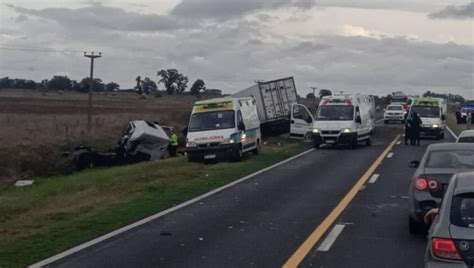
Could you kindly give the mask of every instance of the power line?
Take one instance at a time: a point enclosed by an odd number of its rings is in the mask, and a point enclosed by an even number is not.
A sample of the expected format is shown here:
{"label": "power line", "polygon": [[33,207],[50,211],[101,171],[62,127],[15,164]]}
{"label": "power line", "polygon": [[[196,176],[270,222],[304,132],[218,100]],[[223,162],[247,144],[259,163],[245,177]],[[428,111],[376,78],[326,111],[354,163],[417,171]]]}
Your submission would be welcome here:
{"label": "power line", "polygon": [[81,53],[84,51],[76,50],[60,50],[45,48],[26,48],[14,47],[10,47],[0,46],[0,50],[5,50],[20,51],[39,52],[44,52],[63,53]]}

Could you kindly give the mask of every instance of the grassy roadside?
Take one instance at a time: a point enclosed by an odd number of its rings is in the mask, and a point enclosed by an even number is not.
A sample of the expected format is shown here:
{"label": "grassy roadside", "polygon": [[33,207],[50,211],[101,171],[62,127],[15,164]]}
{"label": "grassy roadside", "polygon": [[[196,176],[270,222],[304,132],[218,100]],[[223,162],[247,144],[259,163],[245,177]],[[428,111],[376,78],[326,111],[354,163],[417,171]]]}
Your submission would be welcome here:
{"label": "grassy roadside", "polygon": [[18,188],[0,184],[0,267],[20,267],[62,251],[80,243],[128,224],[165,209],[292,156],[305,150],[309,146],[284,139],[283,144],[269,143],[259,156],[248,156],[244,161],[237,163],[223,163],[208,165],[197,163],[190,163],[183,157],[119,167],[94,169],[67,176],[37,179],[31,187]]}
{"label": "grassy roadside", "polygon": [[448,109],[447,120],[447,124],[452,131],[457,135],[458,135],[464,130],[466,130],[466,124],[457,124],[457,121],[454,109],[451,107],[449,108]]}

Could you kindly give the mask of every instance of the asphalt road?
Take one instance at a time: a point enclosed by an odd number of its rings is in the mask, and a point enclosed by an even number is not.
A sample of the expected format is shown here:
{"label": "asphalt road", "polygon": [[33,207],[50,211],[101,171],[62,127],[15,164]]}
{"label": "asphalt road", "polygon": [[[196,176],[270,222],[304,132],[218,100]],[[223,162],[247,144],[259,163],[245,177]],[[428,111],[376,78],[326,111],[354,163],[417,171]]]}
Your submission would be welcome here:
{"label": "asphalt road", "polygon": [[[276,267],[282,266],[301,244],[326,217],[379,156],[385,148],[401,130],[400,126],[378,127],[376,137],[371,147],[361,145],[357,149],[325,148],[314,151],[207,198],[136,228],[61,259],[50,265],[61,267]],[[407,168],[407,161],[420,158],[429,141],[423,141],[420,147],[398,145],[394,147],[392,158],[385,159],[376,171],[380,176],[375,183],[370,183],[360,192],[334,224],[344,224],[343,230],[329,249],[323,252],[317,250],[324,238],[320,241],[306,257],[301,266],[338,267],[420,267],[423,259],[424,243],[423,237],[413,238],[408,234],[406,197],[409,179],[414,170]]]}

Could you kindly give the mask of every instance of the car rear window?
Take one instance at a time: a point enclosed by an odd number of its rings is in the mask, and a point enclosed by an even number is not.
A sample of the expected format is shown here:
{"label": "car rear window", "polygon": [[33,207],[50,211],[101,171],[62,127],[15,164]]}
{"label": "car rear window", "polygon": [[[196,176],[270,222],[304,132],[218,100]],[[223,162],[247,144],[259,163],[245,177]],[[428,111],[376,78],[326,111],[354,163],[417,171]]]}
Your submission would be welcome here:
{"label": "car rear window", "polygon": [[463,143],[474,143],[474,136],[470,136],[466,137],[460,137],[458,142]]}
{"label": "car rear window", "polygon": [[474,228],[474,193],[463,194],[454,196],[451,211],[451,224],[462,227]]}
{"label": "car rear window", "polygon": [[437,168],[460,169],[474,169],[474,151],[462,150],[458,150],[456,151],[433,151],[429,153],[427,161],[425,167],[428,168]]}
{"label": "car rear window", "polygon": [[403,107],[401,106],[389,106],[388,105],[387,110],[403,110]]}

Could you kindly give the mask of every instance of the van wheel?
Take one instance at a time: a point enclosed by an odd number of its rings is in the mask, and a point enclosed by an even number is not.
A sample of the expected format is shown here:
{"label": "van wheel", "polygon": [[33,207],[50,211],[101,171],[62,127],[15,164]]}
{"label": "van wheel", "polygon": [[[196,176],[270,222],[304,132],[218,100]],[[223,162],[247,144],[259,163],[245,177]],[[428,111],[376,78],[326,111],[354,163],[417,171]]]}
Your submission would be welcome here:
{"label": "van wheel", "polygon": [[260,140],[257,140],[256,147],[253,151],[252,151],[254,155],[259,155],[261,150],[261,145]]}
{"label": "van wheel", "polygon": [[372,144],[372,135],[369,135],[368,139],[365,140],[367,141],[365,141],[367,146],[371,146]]}
{"label": "van wheel", "polygon": [[384,120],[384,124],[388,124],[389,122],[389,120]]}
{"label": "van wheel", "polygon": [[241,161],[243,157],[243,152],[241,144],[234,152],[233,161],[238,162],[240,162]]}

